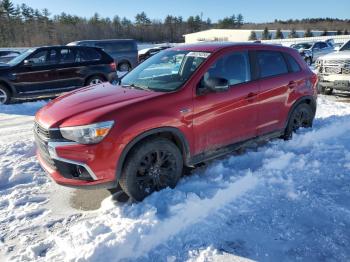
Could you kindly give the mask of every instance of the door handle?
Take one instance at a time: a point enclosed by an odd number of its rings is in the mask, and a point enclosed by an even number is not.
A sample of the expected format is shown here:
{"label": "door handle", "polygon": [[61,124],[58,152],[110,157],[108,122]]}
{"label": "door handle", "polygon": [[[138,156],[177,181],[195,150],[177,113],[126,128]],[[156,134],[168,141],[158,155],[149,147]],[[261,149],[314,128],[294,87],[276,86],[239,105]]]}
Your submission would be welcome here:
{"label": "door handle", "polygon": [[251,102],[256,98],[257,94],[252,92],[250,93],[245,97],[247,101],[248,100],[250,102]]}
{"label": "door handle", "polygon": [[293,89],[293,88],[297,87],[297,82],[293,81],[290,81],[287,86],[288,86],[289,89]]}

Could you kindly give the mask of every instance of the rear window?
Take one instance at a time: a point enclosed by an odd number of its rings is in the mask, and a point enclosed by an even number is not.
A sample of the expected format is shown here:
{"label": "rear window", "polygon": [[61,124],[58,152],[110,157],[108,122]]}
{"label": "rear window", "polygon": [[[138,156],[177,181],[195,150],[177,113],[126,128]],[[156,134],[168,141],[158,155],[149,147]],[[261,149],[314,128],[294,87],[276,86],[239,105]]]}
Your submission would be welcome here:
{"label": "rear window", "polygon": [[123,52],[132,51],[136,50],[134,42],[130,42],[124,41],[126,42],[98,42],[94,45],[101,48],[108,53],[115,52]]}
{"label": "rear window", "polygon": [[289,54],[288,53],[284,53],[287,60],[290,66],[290,67],[291,72],[297,72],[301,71],[301,69],[299,65],[295,59]]}
{"label": "rear window", "polygon": [[91,49],[85,48],[87,49],[78,49],[77,52],[76,58],[76,62],[77,62],[96,61],[101,59],[101,54],[97,51],[96,50],[91,48]]}
{"label": "rear window", "polygon": [[257,58],[260,70],[260,77],[262,78],[280,75],[288,73],[288,68],[283,56],[280,52],[274,51],[258,51],[257,54]]}

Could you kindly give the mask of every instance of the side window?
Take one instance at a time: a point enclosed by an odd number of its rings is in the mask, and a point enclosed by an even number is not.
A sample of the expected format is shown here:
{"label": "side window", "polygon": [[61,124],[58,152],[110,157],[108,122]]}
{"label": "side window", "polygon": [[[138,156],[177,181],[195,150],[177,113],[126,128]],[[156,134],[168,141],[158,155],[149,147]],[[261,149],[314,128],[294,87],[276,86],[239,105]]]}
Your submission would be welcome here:
{"label": "side window", "polygon": [[319,45],[321,49],[326,48],[329,46],[325,43],[321,42],[320,44],[319,42]]}
{"label": "side window", "polygon": [[96,61],[100,60],[101,56],[95,49],[85,48],[83,49],[78,49],[76,54],[75,61],[76,62]]}
{"label": "side window", "polygon": [[55,49],[51,49],[49,55],[47,59],[47,62],[51,64],[56,64],[57,62],[57,51]]}
{"label": "side window", "polygon": [[260,77],[263,78],[267,77],[280,75],[288,73],[288,68],[283,56],[280,52],[274,51],[258,51],[257,54],[257,58],[260,71]]}
{"label": "side window", "polygon": [[301,71],[300,65],[297,62],[290,54],[286,53],[284,53],[285,56],[290,66],[291,72],[297,72]]}
{"label": "side window", "polygon": [[68,48],[64,48],[60,50],[60,62],[59,62],[60,64],[69,63],[74,63],[75,61],[75,54],[74,50]]}
{"label": "side window", "polygon": [[47,64],[48,50],[43,50],[36,53],[29,57],[29,59],[33,65],[43,65]]}
{"label": "side window", "polygon": [[222,78],[228,80],[230,86],[250,81],[251,79],[249,56],[247,50],[242,52],[235,52],[225,55],[217,60],[209,69],[204,75],[204,80],[213,77]]}
{"label": "side window", "polygon": [[321,48],[320,43],[315,43],[315,44],[313,48],[314,49],[320,49]]}

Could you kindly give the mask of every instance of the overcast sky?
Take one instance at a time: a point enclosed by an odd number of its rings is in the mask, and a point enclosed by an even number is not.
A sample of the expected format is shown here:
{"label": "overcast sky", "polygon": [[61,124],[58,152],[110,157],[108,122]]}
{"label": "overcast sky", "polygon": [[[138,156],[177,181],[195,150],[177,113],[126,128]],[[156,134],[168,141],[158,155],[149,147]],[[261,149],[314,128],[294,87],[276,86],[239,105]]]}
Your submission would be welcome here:
{"label": "overcast sky", "polygon": [[189,15],[203,14],[203,19],[210,18],[215,21],[223,17],[235,14],[242,13],[246,22],[267,22],[276,19],[281,19],[285,20],[291,18],[330,17],[335,18],[350,19],[350,0],[338,0],[334,1],[318,0],[292,0],[288,1],[280,0],[246,0],[242,1],[228,0],[175,0],[171,1],[163,0],[126,0],[122,1],[114,0],[61,0],[57,1],[51,0],[12,0],[16,4],[20,4],[24,3],[32,7],[41,9],[46,8],[53,14],[57,14],[64,12],[86,17],[90,17],[96,12],[103,16],[112,18],[115,15],[124,16],[132,20],[137,13],[144,11],[150,18],[163,19],[168,14],[180,16],[186,19]]}

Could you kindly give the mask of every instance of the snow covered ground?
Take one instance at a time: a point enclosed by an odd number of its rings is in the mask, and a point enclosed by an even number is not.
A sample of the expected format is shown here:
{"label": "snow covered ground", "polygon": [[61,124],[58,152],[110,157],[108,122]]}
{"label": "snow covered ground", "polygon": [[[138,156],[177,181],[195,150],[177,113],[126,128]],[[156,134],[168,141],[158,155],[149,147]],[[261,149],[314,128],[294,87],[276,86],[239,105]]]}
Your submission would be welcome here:
{"label": "snow covered ground", "polygon": [[184,177],[174,190],[166,189],[153,194],[141,203],[116,203],[111,196],[103,200],[101,208],[94,211],[83,211],[72,208],[69,199],[75,191],[55,185],[42,170],[36,160],[31,132],[33,115],[46,101],[31,102],[0,107],[0,261],[10,260],[17,261],[181,261],[350,261],[350,104],[319,96],[317,118],[312,129],[302,130],[290,141],[277,140],[210,162],[207,166],[195,169],[192,175]]}

